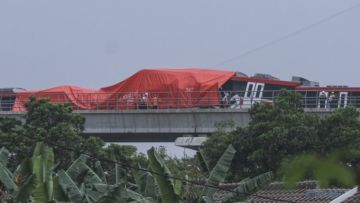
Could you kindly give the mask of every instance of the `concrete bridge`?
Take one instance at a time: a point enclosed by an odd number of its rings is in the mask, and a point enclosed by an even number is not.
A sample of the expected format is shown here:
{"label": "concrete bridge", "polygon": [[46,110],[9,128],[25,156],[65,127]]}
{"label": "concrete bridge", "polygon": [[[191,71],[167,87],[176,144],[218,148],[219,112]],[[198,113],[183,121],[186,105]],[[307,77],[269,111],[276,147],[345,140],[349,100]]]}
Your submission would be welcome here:
{"label": "concrete bridge", "polygon": [[[238,127],[247,125],[250,119],[248,109],[146,109],[142,110],[91,110],[73,111],[80,114],[86,118],[84,136],[94,135],[102,138],[108,142],[173,142],[176,138],[185,136],[190,137],[204,137],[209,135],[218,129],[217,125],[224,123],[233,123],[234,125],[223,128],[223,130],[228,131]],[[4,111],[0,111],[0,116],[14,117],[20,119],[23,113]],[[306,111],[324,115],[328,114],[332,111],[328,109],[307,109]]]}

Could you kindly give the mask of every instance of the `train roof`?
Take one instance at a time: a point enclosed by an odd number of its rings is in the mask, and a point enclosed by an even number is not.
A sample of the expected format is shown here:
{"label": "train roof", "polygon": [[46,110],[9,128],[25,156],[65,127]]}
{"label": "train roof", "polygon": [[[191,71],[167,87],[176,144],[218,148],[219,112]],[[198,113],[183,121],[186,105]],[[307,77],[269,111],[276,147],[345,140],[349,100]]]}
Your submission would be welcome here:
{"label": "train roof", "polygon": [[300,83],[296,82],[289,81],[277,80],[266,79],[250,77],[234,76],[231,79],[231,80],[236,81],[240,81],[253,82],[269,84],[275,85],[286,86],[292,87],[296,87],[300,85]]}
{"label": "train roof", "polygon": [[299,86],[295,88],[295,90],[300,91],[333,91],[340,92],[338,91],[345,92],[360,92],[360,87],[356,87],[338,86],[333,86],[317,87]]}

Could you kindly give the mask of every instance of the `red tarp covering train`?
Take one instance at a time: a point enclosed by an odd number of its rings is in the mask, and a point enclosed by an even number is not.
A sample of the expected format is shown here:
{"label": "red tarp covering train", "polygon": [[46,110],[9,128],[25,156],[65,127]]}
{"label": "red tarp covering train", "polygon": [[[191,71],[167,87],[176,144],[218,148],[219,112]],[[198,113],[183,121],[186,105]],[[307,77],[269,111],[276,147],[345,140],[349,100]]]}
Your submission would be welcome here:
{"label": "red tarp covering train", "polygon": [[340,108],[350,105],[360,108],[360,87],[332,86],[321,87],[318,82],[310,81],[301,77],[294,76],[291,81],[282,81],[277,78],[267,74],[256,74],[253,76],[248,76],[240,72],[204,69],[187,68],[189,69],[147,69],[139,71],[127,79],[114,85],[98,89],[88,89],[72,86],[61,86],[49,89],[34,91],[15,91],[10,88],[4,88],[0,89],[0,111],[25,111],[23,104],[29,100],[29,96],[33,96],[37,98],[47,98],[53,103],[68,103],[76,110],[112,110],[158,108],[191,108],[195,107],[206,108],[249,108],[256,103],[272,103],[273,99],[284,89],[297,92],[302,95],[304,108]]}
{"label": "red tarp covering train", "polygon": [[35,91],[21,91],[16,93],[16,100],[13,107],[13,111],[21,111],[25,110],[23,104],[29,100],[29,96],[33,96],[37,98],[47,98],[53,103],[70,103],[74,109],[88,110],[97,109],[131,109],[138,108],[138,103],[145,95],[150,107],[156,104],[156,108],[191,107],[205,105],[216,105],[220,104],[220,94],[218,90],[229,80],[236,74],[232,71],[228,71],[188,68],[190,69],[145,69],[138,72],[127,79],[111,86],[98,89],[87,89],[74,86],[61,86],[43,90]]}

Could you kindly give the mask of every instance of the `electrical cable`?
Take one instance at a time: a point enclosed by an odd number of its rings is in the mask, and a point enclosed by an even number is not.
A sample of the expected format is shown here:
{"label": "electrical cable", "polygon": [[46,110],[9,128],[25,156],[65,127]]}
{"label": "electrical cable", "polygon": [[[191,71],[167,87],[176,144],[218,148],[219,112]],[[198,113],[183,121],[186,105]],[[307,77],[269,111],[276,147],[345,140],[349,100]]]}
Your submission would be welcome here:
{"label": "electrical cable", "polygon": [[268,47],[272,45],[287,39],[295,36],[301,33],[309,30],[327,22],[337,17],[353,10],[359,7],[360,7],[360,3],[359,3],[347,8],[342,10],[331,15],[316,22],[300,28],[283,36],[270,41],[254,48],[244,52],[238,55],[223,61],[211,66],[211,67],[215,67],[223,65],[236,60],[243,57],[253,53],[257,51]]}

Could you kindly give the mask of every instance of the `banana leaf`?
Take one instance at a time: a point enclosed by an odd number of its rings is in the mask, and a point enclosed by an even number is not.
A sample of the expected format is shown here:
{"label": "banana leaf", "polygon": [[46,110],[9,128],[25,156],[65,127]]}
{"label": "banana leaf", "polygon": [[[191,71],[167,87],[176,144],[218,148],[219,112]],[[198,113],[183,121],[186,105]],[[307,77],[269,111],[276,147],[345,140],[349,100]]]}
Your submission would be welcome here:
{"label": "banana leaf", "polygon": [[59,179],[59,183],[61,187],[70,200],[75,203],[81,203],[85,202],[84,199],[85,199],[83,194],[80,190],[76,184],[67,173],[63,170],[59,170],[58,173]]}
{"label": "banana leaf", "polygon": [[101,183],[103,182],[101,178],[86,164],[86,160],[88,159],[88,156],[84,155],[82,155],[77,159],[76,159],[66,171],[67,175],[77,184],[75,185],[79,185],[82,183]]}
{"label": "banana leaf", "polygon": [[259,175],[253,178],[245,178],[247,179],[241,181],[239,185],[233,190],[233,193],[229,193],[226,197],[223,198],[223,202],[231,202],[232,199],[236,198],[238,199],[243,198],[247,196],[251,193],[258,189],[262,186],[269,183],[273,180],[274,177],[272,172],[268,172]]}
{"label": "banana leaf", "polygon": [[[234,156],[236,152],[236,151],[232,145],[229,145],[228,147],[212,170],[208,179],[206,183],[208,185],[214,186],[218,186],[219,183],[223,182],[230,167]],[[202,192],[201,197],[207,197],[206,200],[208,202],[210,198],[211,200],[213,195],[217,190],[218,189],[211,187],[204,187],[203,191]],[[204,202],[205,198],[201,198],[198,202]]]}
{"label": "banana leaf", "polygon": [[32,172],[35,176],[35,186],[34,190],[32,194],[35,202],[48,202],[53,200],[53,184],[52,171],[54,163],[54,155],[53,150],[42,142],[38,142],[34,150],[32,158],[31,157]]}
{"label": "banana leaf", "polygon": [[137,188],[137,192],[144,195],[146,197],[150,197],[154,199],[158,199],[158,193],[157,186],[156,186],[154,178],[150,172],[142,171],[138,171],[134,173],[134,176]]}
{"label": "banana leaf", "polygon": [[15,197],[13,198],[17,201],[14,202],[28,202],[31,197],[31,196],[36,185],[36,179],[35,175],[31,175],[26,178],[26,179],[19,188],[18,192],[17,192]]}
{"label": "banana leaf", "polygon": [[147,152],[151,169],[154,172],[153,175],[158,186],[159,187],[160,195],[162,202],[167,203],[168,202],[175,203],[180,202],[180,197],[175,193],[174,186],[170,178],[168,178],[172,176],[170,172],[166,166],[163,159],[156,153],[154,148],[153,147]]}
{"label": "banana leaf", "polygon": [[203,172],[206,172],[207,174],[210,173],[211,169],[210,168],[208,159],[207,159],[202,150],[200,150],[196,152],[197,154],[197,156],[199,160],[200,165],[203,170]]}
{"label": "banana leaf", "polygon": [[9,151],[5,148],[3,146],[0,150],[0,164],[4,165],[2,166],[7,166],[8,161],[9,157]]}
{"label": "banana leaf", "polygon": [[135,201],[130,201],[133,203],[155,203],[155,201],[150,197],[145,197],[138,193],[134,191],[128,189],[126,190],[127,194],[127,197]]}
{"label": "banana leaf", "polygon": [[106,176],[102,167],[100,161],[96,161],[95,164],[95,172],[98,176],[99,177],[100,177],[103,183],[107,183],[107,181]]}
{"label": "banana leaf", "polygon": [[0,164],[0,181],[5,187],[8,192],[9,192],[11,196],[15,197],[15,193],[18,191],[18,187],[14,181],[14,178],[12,174],[4,165]]}
{"label": "banana leaf", "polygon": [[125,203],[127,202],[126,197],[127,199],[127,193],[123,184],[118,184],[120,185],[117,185],[107,193],[100,198],[98,202],[99,203]]}
{"label": "banana leaf", "polygon": [[59,182],[59,177],[57,176],[55,176],[53,180],[54,185],[54,189],[52,190],[54,190],[53,197],[54,195],[54,200],[56,200],[56,202],[68,202],[70,201],[68,197],[67,197],[65,193],[62,189]]}
{"label": "banana leaf", "polygon": [[85,175],[88,169],[86,162],[89,156],[81,154],[79,158],[74,161],[66,171],[67,175],[69,175],[72,180],[77,180],[77,178],[81,175]]}

